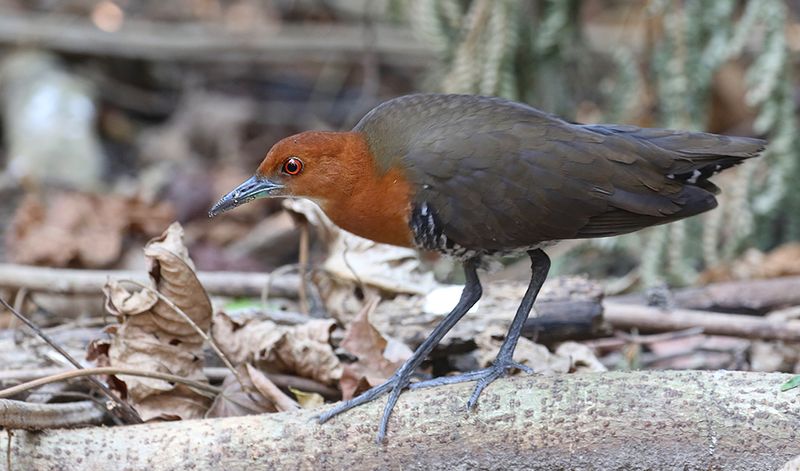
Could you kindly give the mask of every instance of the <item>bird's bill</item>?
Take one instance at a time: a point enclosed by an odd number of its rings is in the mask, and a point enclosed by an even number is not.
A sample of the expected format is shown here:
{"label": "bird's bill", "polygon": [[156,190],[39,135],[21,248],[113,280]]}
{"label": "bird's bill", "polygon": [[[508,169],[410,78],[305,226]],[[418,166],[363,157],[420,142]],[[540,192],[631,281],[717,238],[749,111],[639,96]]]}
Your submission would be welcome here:
{"label": "bird's bill", "polygon": [[224,212],[258,198],[264,198],[274,196],[274,192],[284,187],[265,178],[254,175],[221,198],[209,211],[209,217],[213,217]]}

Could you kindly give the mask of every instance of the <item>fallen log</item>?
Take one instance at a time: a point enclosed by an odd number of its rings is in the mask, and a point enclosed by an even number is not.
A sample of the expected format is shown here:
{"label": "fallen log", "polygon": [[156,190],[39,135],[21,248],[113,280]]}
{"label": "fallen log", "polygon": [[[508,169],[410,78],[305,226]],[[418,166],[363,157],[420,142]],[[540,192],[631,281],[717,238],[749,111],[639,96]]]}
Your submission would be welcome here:
{"label": "fallen log", "polygon": [[641,332],[664,332],[682,330],[701,326],[705,335],[720,335],[754,339],[800,342],[800,321],[783,321],[767,319],[759,316],[740,315],[681,309],[662,310],[658,308],[639,305],[604,302],[603,319],[617,329],[628,329],[635,328]]}
{"label": "fallen log", "polygon": [[780,392],[780,387],[791,375],[718,371],[667,371],[561,375],[552,377],[521,376],[497,381],[485,391],[476,411],[467,412],[464,405],[473,385],[467,384],[411,391],[401,397],[390,422],[388,443],[375,444],[377,423],[384,401],[378,401],[346,413],[321,426],[312,420],[313,411],[113,427],[98,427],[37,432],[14,431],[8,440],[0,440],[0,468],[8,462],[13,469],[318,469],[441,469],[464,468],[499,469],[776,469],[800,453],[796,391]]}

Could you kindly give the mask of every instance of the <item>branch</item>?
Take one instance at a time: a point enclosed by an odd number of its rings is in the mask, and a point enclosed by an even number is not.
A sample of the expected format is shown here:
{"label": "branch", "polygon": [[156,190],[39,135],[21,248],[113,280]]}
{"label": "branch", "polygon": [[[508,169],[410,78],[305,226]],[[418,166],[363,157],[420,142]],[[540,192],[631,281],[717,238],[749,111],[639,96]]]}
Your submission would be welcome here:
{"label": "branch", "polygon": [[[147,283],[147,275],[143,271],[62,269],[10,264],[0,264],[0,287],[14,289],[26,288],[32,292],[41,292],[63,294],[102,294],[102,288],[109,279],[129,279]],[[286,274],[271,280],[269,274],[244,272],[197,272],[199,280],[209,294],[236,297],[259,297],[266,284],[270,282],[270,295],[276,297],[296,298],[299,279],[296,275]]]}
{"label": "branch", "polygon": [[236,31],[218,25],[205,23],[162,23],[136,19],[126,19],[120,30],[112,33],[102,31],[83,17],[47,14],[21,14],[5,9],[0,11],[0,45],[34,45],[62,52],[151,60],[176,61],[283,63],[296,63],[298,56],[305,61],[327,62],[334,61],[352,62],[359,59],[368,50],[377,54],[383,62],[409,66],[423,66],[434,57],[430,49],[416,40],[408,29],[376,24],[376,32],[367,38],[362,26],[321,25],[306,24],[300,25],[286,24],[247,31]]}
{"label": "branch", "polygon": [[636,328],[644,332],[661,332],[687,329],[700,326],[705,334],[731,336],[751,339],[780,340],[795,342],[800,341],[800,321],[777,321],[755,316],[728,314],[680,309],[665,311],[655,307],[604,302],[604,319],[618,329]]}
{"label": "branch", "polygon": [[7,398],[28,390],[56,382],[64,381],[75,378],[84,377],[89,377],[95,375],[104,375],[137,376],[158,379],[169,382],[175,382],[187,385],[192,388],[214,394],[220,394],[221,388],[172,374],[153,371],[149,371],[125,368],[109,367],[96,367],[94,368],[85,368],[66,371],[50,376],[36,379],[14,386],[0,390],[0,398]]}
{"label": "branch", "polygon": [[0,427],[7,429],[41,430],[42,429],[72,427],[80,425],[100,423],[104,416],[104,411],[91,401],[50,404],[40,404],[4,399],[0,399]]}
{"label": "branch", "polygon": [[[800,276],[778,278],[714,283],[703,287],[682,289],[672,292],[674,302],[677,307],[688,309],[755,314],[764,314],[770,311],[786,307],[800,305]],[[644,294],[639,293],[630,295],[607,297],[606,300],[615,302],[645,304]]]}
{"label": "branch", "polygon": [[[118,397],[104,384],[95,378],[90,376],[88,378],[93,385],[116,406],[109,410],[120,419],[128,423],[141,423],[142,419],[134,408],[122,399]],[[84,368],[77,360],[46,334],[35,324],[10,305],[0,296],[0,304],[26,325],[29,328],[35,332],[37,336],[57,352],[80,371]]]}
{"label": "branch", "polygon": [[[377,401],[347,413],[321,426],[312,420],[313,411],[113,427],[97,427],[74,430],[50,430],[38,433],[15,432],[11,438],[9,459],[15,469],[92,468],[195,469],[373,469],[386,467],[408,469],[478,468],[495,469],[685,469],[776,469],[800,452],[800,442],[796,439],[798,419],[795,391],[780,392],[780,385],[791,376],[783,374],[687,371],[683,372],[626,372],[560,375],[552,377],[519,377],[497,381],[486,390],[476,412],[467,412],[464,405],[473,385],[465,384],[407,392],[402,396],[391,419],[388,444],[375,445],[376,426],[384,401]],[[0,439],[0,456],[9,452],[7,442]]]}
{"label": "branch", "polygon": [[[273,383],[280,387],[298,389],[302,391],[317,393],[328,399],[338,399],[342,396],[339,391],[329,386],[310,379],[288,374],[270,373],[264,373]],[[10,382],[18,383],[35,381],[43,378],[81,370],[67,369],[59,367],[40,368],[19,370],[0,370],[0,386]],[[203,369],[205,376],[211,381],[221,383],[230,372],[226,367],[207,367]],[[170,381],[179,381],[183,378],[171,378],[160,373],[154,372],[162,376],[155,378]],[[110,368],[118,372],[97,373],[94,368],[95,374],[122,374],[120,369]],[[150,376],[152,372],[141,372]],[[197,383],[192,380],[189,384]]]}

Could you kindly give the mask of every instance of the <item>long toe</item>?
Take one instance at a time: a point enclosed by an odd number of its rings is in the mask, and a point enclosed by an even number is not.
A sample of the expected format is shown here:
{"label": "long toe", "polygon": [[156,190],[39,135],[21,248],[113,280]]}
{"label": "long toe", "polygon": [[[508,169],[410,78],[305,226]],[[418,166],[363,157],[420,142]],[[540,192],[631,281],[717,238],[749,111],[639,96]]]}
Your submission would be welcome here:
{"label": "long toe", "polygon": [[323,423],[340,414],[358,406],[372,401],[393,389],[402,379],[396,374],[385,382],[366,391],[350,400],[341,402],[325,412],[320,414],[316,417],[319,423]]}
{"label": "long toe", "polygon": [[534,371],[530,367],[514,361],[510,359],[506,360],[502,360],[498,358],[490,367],[479,371],[482,373],[478,379],[474,389],[467,403],[467,409],[475,409],[479,398],[484,389],[498,378],[508,375],[511,370],[517,369],[532,375]]}
{"label": "long toe", "polygon": [[451,384],[455,384],[465,382],[475,381],[485,376],[486,368],[457,375],[439,377],[424,381],[409,384],[409,389],[418,389],[427,388]]}
{"label": "long toe", "polygon": [[512,369],[516,369],[521,371],[527,374],[534,374],[534,370],[528,366],[514,361],[510,361],[505,364],[506,371]]}

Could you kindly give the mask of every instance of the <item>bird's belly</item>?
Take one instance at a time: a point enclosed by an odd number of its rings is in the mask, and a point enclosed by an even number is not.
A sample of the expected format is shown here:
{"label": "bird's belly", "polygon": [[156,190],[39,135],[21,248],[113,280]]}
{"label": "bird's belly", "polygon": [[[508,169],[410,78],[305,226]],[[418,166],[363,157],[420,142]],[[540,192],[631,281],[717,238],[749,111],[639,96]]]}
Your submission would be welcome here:
{"label": "bird's belly", "polygon": [[446,225],[441,222],[435,210],[426,201],[413,206],[409,223],[414,242],[417,248],[438,252],[450,257],[462,260],[492,256],[502,257],[527,252],[531,250],[548,247],[556,244],[558,240],[538,241],[528,244],[517,245],[513,244],[504,245],[486,233],[486,243],[479,245],[464,244],[449,235]]}

